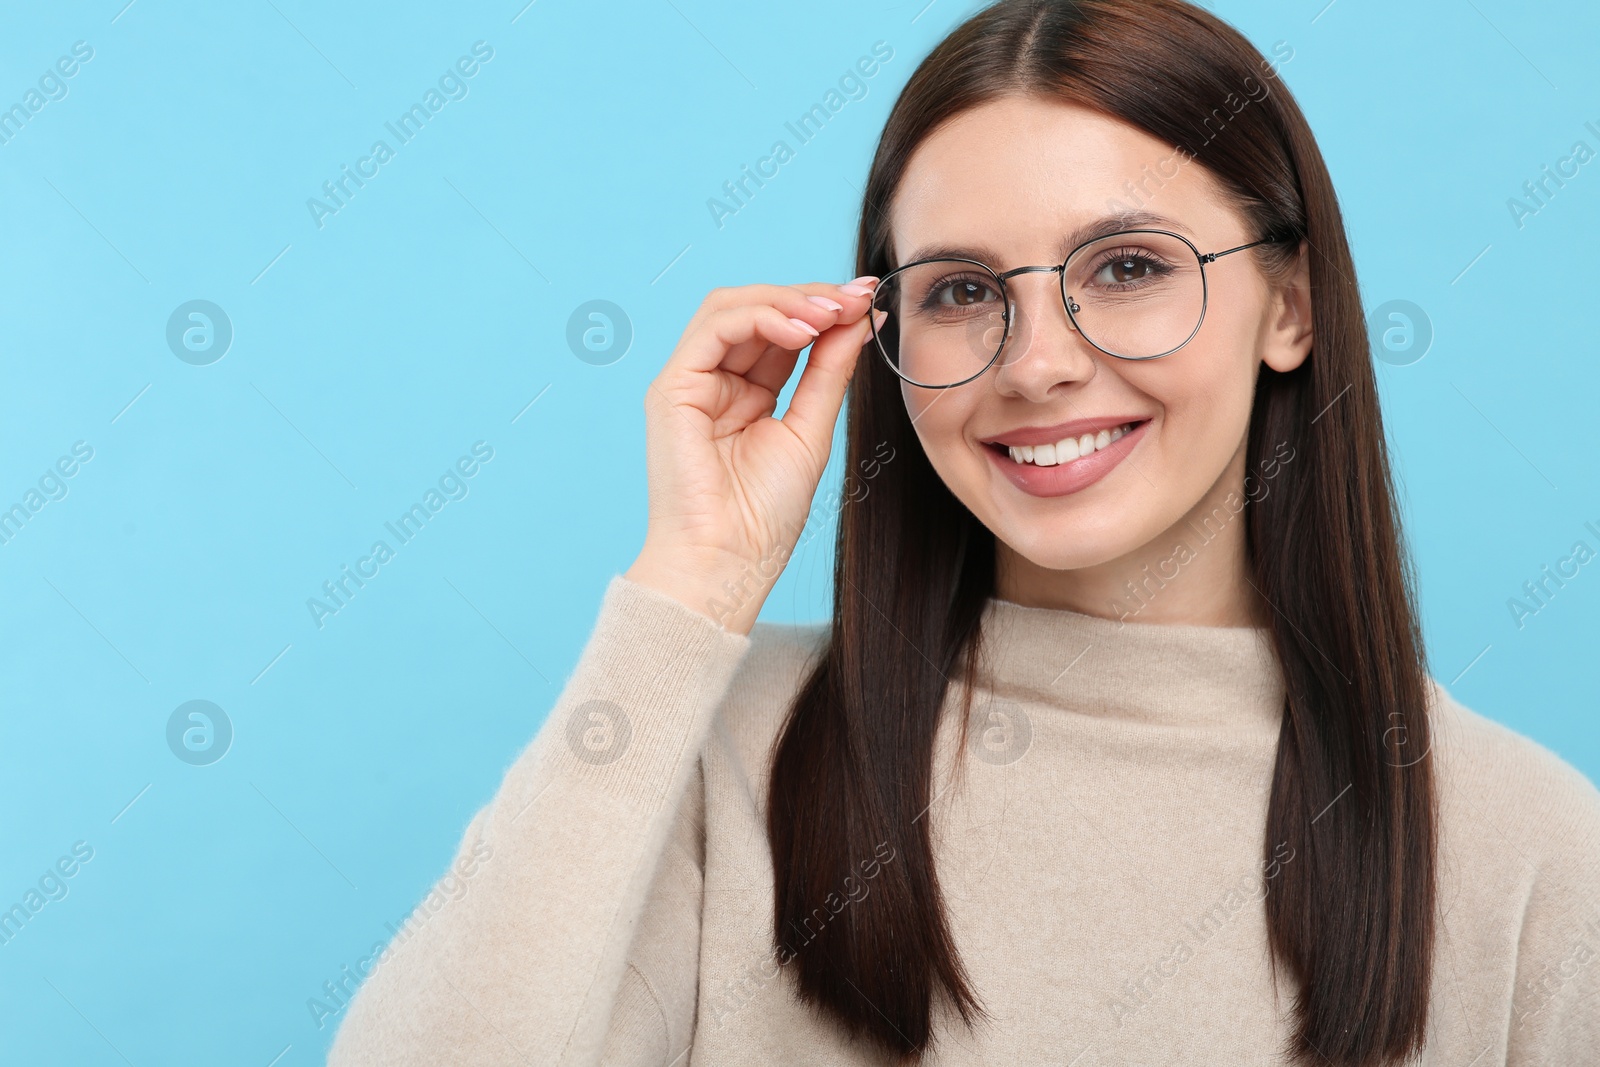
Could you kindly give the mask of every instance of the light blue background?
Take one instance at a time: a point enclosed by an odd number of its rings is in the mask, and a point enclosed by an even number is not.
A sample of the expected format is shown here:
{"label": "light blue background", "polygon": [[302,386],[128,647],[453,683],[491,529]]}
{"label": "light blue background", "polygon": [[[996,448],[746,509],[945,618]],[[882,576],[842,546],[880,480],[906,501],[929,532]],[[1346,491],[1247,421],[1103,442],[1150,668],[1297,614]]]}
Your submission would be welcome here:
{"label": "light blue background", "polygon": [[[316,1027],[306,1002],[389,933],[443,871],[466,823],[540,724],[589,632],[603,587],[637,552],[645,522],[642,392],[707,288],[724,283],[849,279],[858,188],[892,97],[926,50],[970,9],[944,0],[775,6],[663,0],[614,5],[552,0],[416,5],[98,0],[8,7],[0,16],[0,106],[18,99],[80,39],[95,55],[0,151],[4,379],[0,415],[0,507],[16,501],[79,439],[95,456],[0,552],[3,683],[0,908],[11,904],[80,839],[95,855],[0,953],[0,1058],[7,1062],[296,1065],[321,1063],[334,1026]],[[1425,308],[1436,336],[1425,359],[1378,369],[1421,585],[1433,672],[1463,700],[1599,776],[1600,563],[1589,565],[1519,630],[1506,602],[1600,523],[1595,405],[1600,162],[1589,164],[1519,229],[1506,202],[1581,139],[1600,151],[1600,14],[1576,0],[1525,9],[1507,0],[1216,2],[1264,51],[1281,39],[1295,50],[1280,72],[1309,115],[1340,190],[1368,308],[1400,298]],[[478,440],[494,459],[321,630],[305,605]],[[321,229],[305,204],[480,39],[494,58]],[[879,39],[895,56],[745,208],[718,229],[705,202],[759,157]],[[180,763],[165,742],[168,715],[191,698],[217,702],[234,723],[232,750],[210,767]],[[219,303],[236,331],[227,356],[206,367],[179,361],[164,340],[168,315],[191,298]],[[617,302],[636,331],[628,354],[606,367],[580,362],[565,342],[568,315],[591,298]],[[818,536],[792,565],[766,606],[765,618],[814,620],[826,613],[831,544]]]}

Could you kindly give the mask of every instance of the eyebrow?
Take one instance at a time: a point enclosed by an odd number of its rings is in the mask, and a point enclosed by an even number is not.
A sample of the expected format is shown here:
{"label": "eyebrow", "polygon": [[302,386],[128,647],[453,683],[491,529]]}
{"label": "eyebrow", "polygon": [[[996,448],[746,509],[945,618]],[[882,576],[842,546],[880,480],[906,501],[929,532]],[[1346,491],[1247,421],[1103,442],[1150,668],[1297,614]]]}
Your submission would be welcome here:
{"label": "eyebrow", "polygon": [[[1058,265],[1073,250],[1085,242],[1129,229],[1156,228],[1171,230],[1193,238],[1193,232],[1178,221],[1159,214],[1141,210],[1131,210],[1098,217],[1062,236],[1056,248],[1055,261]],[[996,250],[984,245],[963,245],[937,244],[918,248],[899,265],[932,259],[962,259],[977,260],[998,270],[1006,270],[1012,267],[999,263],[1002,258]]]}

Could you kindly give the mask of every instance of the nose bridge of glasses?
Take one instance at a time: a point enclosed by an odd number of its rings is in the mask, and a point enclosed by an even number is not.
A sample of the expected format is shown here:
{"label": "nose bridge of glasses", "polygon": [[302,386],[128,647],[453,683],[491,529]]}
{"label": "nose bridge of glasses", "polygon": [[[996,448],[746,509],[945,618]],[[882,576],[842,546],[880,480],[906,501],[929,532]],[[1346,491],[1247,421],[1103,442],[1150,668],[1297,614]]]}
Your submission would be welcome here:
{"label": "nose bridge of glasses", "polygon": [[1003,281],[1024,273],[1058,273],[1063,270],[1064,264],[1057,264],[1053,265],[1032,265],[1018,267],[998,274],[999,278]]}
{"label": "nose bridge of glasses", "polygon": [[[1044,302],[1034,308],[1036,312],[1052,305],[1060,316],[1059,327],[1045,327],[1016,300],[1016,293],[1006,292],[1006,311],[1007,315],[1004,345],[995,358],[1000,367],[1013,370],[1032,351],[1040,329],[1064,329],[1063,343],[1072,349],[1074,358],[1091,355],[1092,344],[1079,351],[1077,342],[1086,341],[1073,313],[1079,310],[1075,304],[1065,309],[1067,313],[1062,314],[1063,306],[1069,300],[1061,285],[1065,277],[1065,264],[1017,267],[998,275],[1003,280],[1026,273],[1045,273],[1058,275],[1049,297],[1041,292],[1034,297]],[[1066,350],[1061,348],[1056,355],[1064,354]]]}
{"label": "nose bridge of glasses", "polygon": [[1026,273],[1043,273],[1060,274],[1064,268],[1064,264],[1057,264],[1053,265],[1032,265],[1017,267],[1007,271],[996,273],[1003,285],[1012,278]]}
{"label": "nose bridge of glasses", "polygon": [[[1064,276],[1065,264],[1056,264],[1052,265],[1032,265],[1017,267],[1007,271],[995,273],[1005,289],[1006,311],[1009,316],[1015,304],[1014,296],[1004,284],[1013,277],[1029,273],[1046,273],[1058,275],[1058,286]],[[1069,318],[1069,324],[1076,331],[1076,323]],[[1063,291],[1060,298],[1061,303],[1067,299]],[[1071,311],[1078,310],[1072,307]]]}

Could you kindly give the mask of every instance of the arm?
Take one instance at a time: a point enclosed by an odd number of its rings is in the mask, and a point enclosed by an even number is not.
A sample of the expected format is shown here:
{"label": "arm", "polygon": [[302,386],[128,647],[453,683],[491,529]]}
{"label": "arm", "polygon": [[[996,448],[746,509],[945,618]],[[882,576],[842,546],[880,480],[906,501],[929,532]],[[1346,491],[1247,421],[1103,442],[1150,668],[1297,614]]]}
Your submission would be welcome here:
{"label": "arm", "polygon": [[604,1067],[685,1067],[695,1028],[699,988],[699,962],[705,857],[704,783],[703,766],[699,762],[674,820],[670,842],[662,857],[633,939],[617,1003],[611,1017],[599,1063]]}
{"label": "arm", "polygon": [[[493,801],[471,821],[458,852],[458,863],[479,860],[469,893],[440,908],[403,941],[391,945],[354,1000],[329,1055],[331,1066],[595,1062],[620,994],[625,1011],[638,1013],[640,992],[627,964],[633,938],[711,721],[750,640],[729,630],[663,594],[619,576],[609,584],[593,635],[543,727],[510,769]],[[682,895],[682,870],[664,887]]]}
{"label": "arm", "polygon": [[[651,988],[644,966],[646,941],[630,968],[629,955],[674,818],[713,716],[750,641],[747,636],[775,574],[792,552],[825,465],[848,379],[868,336],[871,288],[847,285],[752,286],[712,291],[645,396],[650,517],[640,558],[608,587],[597,628],[546,724],[512,768],[492,803],[473,819],[458,854],[459,871],[478,870],[469,893],[434,909],[416,933],[388,947],[352,1004],[329,1057],[333,1067],[378,1064],[592,1063],[603,1053],[636,1060],[653,1036],[676,1043],[687,982],[674,977],[669,994]],[[697,873],[673,865],[660,891],[677,902],[648,912],[652,925],[699,914]],[[811,352],[782,418],[769,417],[805,348]],[[680,976],[682,932],[673,931],[658,971]]]}

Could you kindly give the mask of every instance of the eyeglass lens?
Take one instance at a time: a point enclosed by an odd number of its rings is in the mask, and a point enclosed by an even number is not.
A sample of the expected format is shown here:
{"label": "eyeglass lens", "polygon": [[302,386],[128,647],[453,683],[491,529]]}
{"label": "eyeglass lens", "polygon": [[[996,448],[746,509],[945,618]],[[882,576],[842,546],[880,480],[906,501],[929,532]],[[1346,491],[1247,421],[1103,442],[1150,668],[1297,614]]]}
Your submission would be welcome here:
{"label": "eyeglass lens", "polygon": [[[1205,303],[1205,280],[1195,250],[1179,238],[1158,233],[1115,234],[1078,248],[1064,268],[1061,283],[1063,299],[1082,335],[1098,348],[1124,358],[1144,359],[1166,354],[1182,346],[1198,328]],[[878,332],[878,345],[902,376],[919,385],[948,386],[972,378],[995,360],[1006,334],[1002,282],[992,270],[969,260],[931,260],[896,271],[881,281],[874,296],[874,309],[889,313]]]}

